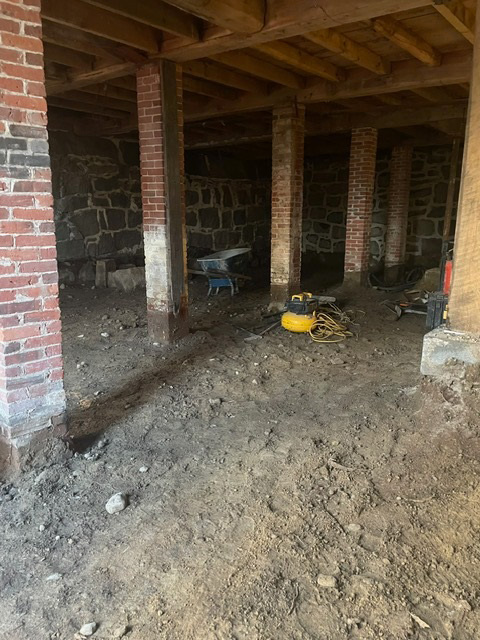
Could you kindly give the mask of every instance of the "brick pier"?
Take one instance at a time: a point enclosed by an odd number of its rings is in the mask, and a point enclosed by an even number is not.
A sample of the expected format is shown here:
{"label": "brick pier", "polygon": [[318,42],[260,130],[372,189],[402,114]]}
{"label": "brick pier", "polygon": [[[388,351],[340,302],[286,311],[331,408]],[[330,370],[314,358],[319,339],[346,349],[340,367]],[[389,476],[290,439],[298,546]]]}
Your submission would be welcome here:
{"label": "brick pier", "polygon": [[385,253],[385,275],[388,280],[393,282],[397,280],[400,275],[400,271],[405,261],[410,185],[412,158],[413,150],[412,146],[405,145],[393,147],[390,166],[390,180],[387,227]]}
{"label": "brick pier", "polygon": [[152,339],[161,342],[173,342],[188,334],[188,293],[187,286],[185,213],[182,73],[181,68],[168,60],[146,64],[137,73],[137,91],[141,168],[144,243],[146,272],[148,329]]}
{"label": "brick pier", "polygon": [[375,184],[375,177],[377,142],[377,129],[364,127],[352,130],[347,211],[345,264],[344,265],[345,281],[353,282],[357,284],[365,284],[368,276],[370,249],[370,239],[372,218],[373,196]]}
{"label": "brick pier", "polygon": [[294,101],[275,108],[273,112],[272,171],[271,289],[271,306],[282,306],[289,295],[300,292],[303,187],[305,106]]}
{"label": "brick pier", "polygon": [[0,23],[0,335],[0,466],[17,462],[20,449],[31,445],[34,440],[49,433],[63,431],[65,406],[55,233],[53,218],[50,165],[48,152],[47,125],[39,1],[34,0],[18,0],[14,3],[2,2],[2,16]]}

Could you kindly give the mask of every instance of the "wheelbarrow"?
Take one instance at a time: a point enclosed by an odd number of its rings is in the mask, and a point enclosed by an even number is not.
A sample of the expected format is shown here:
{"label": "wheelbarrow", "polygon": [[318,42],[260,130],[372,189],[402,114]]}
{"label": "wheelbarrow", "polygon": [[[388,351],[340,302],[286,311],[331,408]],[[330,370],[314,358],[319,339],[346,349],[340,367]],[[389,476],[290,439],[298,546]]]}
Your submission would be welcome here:
{"label": "wheelbarrow", "polygon": [[209,287],[207,296],[210,296],[213,291],[218,295],[220,288],[229,287],[232,296],[239,292],[238,281],[244,279],[251,279],[243,274],[248,262],[248,255],[252,249],[248,248],[238,248],[220,251],[198,259],[204,274],[207,278]]}

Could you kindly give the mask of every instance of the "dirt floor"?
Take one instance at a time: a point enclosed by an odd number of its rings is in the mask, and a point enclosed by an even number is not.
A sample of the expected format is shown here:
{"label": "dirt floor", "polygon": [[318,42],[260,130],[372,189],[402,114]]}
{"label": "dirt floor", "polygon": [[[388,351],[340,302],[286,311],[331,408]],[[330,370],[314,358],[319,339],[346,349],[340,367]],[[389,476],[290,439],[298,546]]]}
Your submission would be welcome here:
{"label": "dirt floor", "polygon": [[[477,378],[468,374],[460,383],[428,384],[418,373],[425,318],[409,315],[397,322],[378,303],[385,297],[375,292],[360,292],[343,302],[356,311],[358,336],[338,345],[313,344],[308,337],[276,329],[257,342],[245,342],[246,333],[236,327],[258,326],[268,294],[244,291],[232,300],[226,293],[207,301],[203,279],[192,283],[192,335],[176,347],[157,347],[147,340],[144,295],[69,288],[62,291],[66,376],[70,424],[76,454],[59,442],[23,476],[0,486],[0,640],[73,640],[84,623],[96,622],[95,639],[159,640],[249,640],[438,639],[471,640],[480,638],[480,439]],[[108,498],[119,491],[129,495],[129,507],[113,516],[104,509]]]}

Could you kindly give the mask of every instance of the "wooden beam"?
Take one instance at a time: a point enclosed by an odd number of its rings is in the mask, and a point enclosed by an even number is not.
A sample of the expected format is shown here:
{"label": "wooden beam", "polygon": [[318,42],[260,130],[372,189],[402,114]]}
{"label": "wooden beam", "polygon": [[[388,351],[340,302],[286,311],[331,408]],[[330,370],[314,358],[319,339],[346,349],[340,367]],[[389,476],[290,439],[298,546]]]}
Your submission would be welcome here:
{"label": "wooden beam", "polygon": [[394,111],[384,107],[374,110],[369,113],[347,113],[326,115],[309,129],[309,134],[329,134],[361,127],[374,127],[380,129],[398,128],[404,126],[421,125],[441,120],[445,122],[456,121],[466,117],[467,104],[466,103],[457,105],[441,106],[434,106],[398,109]]}
{"label": "wooden beam", "polygon": [[80,52],[114,63],[118,62],[122,59],[114,53],[115,43],[76,29],[44,20],[42,26],[42,38],[44,43],[49,43],[63,47],[75,51]]}
{"label": "wooden beam", "polygon": [[82,92],[111,98],[115,100],[119,100],[131,102],[137,104],[136,89],[132,90],[121,87],[114,86],[115,79],[111,84],[104,83],[86,86],[82,88]]}
{"label": "wooden beam", "polygon": [[64,93],[61,95],[61,99],[75,101],[82,105],[93,105],[97,107],[104,107],[108,109],[114,109],[131,113],[136,110],[136,104],[130,101],[121,100],[98,94],[92,94],[92,93],[75,90]]}
{"label": "wooden beam", "polygon": [[[361,113],[343,114],[325,114],[321,119],[311,120],[305,131],[307,137],[320,135],[325,136],[349,131],[353,128],[367,126],[377,126],[381,129],[387,129],[405,126],[421,125],[445,115],[448,117],[457,118],[465,113],[465,109],[458,106],[450,108],[446,111],[440,107],[428,107],[420,110],[411,108],[393,112],[389,109],[384,108],[376,109],[370,114]],[[228,125],[222,130],[212,133],[204,128],[195,134],[190,128],[186,130],[186,148],[206,148],[218,146],[228,146],[248,143],[271,138],[272,132],[255,126],[250,130],[235,132]]]}
{"label": "wooden beam", "polygon": [[256,45],[256,49],[278,61],[282,62],[315,76],[321,77],[333,82],[339,82],[344,78],[344,74],[342,70],[329,62],[318,58],[285,42],[279,41]]}
{"label": "wooden beam", "polygon": [[417,95],[430,102],[437,103],[446,103],[451,102],[455,100],[448,92],[448,91],[441,87],[431,87],[427,88],[419,88],[412,91]]}
{"label": "wooden beam", "polygon": [[446,254],[451,236],[451,224],[454,205],[454,200],[458,185],[458,175],[460,152],[461,142],[461,138],[454,138],[452,146],[450,168],[444,221],[442,237],[442,255],[446,255]]}
{"label": "wooden beam", "polygon": [[376,74],[383,75],[388,73],[390,69],[390,64],[378,55],[366,47],[357,43],[335,29],[324,29],[304,34],[304,37],[310,41],[321,46],[334,53],[338,54],[354,63],[371,71]]}
{"label": "wooden beam", "polygon": [[374,96],[376,100],[384,104],[387,104],[393,106],[407,106],[405,96],[402,94],[398,95],[397,93],[389,93],[387,94],[381,94],[377,96]]}
{"label": "wooden beam", "polygon": [[398,21],[390,17],[384,16],[373,21],[373,26],[376,32],[388,39],[399,47],[407,51],[414,57],[430,66],[436,66],[441,64],[441,54],[423,39],[407,29]]}
{"label": "wooden beam", "polygon": [[446,134],[451,137],[455,138],[459,138],[463,139],[465,135],[466,122],[464,119],[454,120],[446,120],[440,119],[428,125],[435,129]]}
{"label": "wooden beam", "polygon": [[210,57],[218,62],[264,79],[265,80],[295,89],[304,88],[305,82],[303,78],[288,70],[277,66],[268,62],[254,57],[242,51],[232,51]]}
{"label": "wooden beam", "polygon": [[89,55],[80,53],[71,49],[46,42],[44,44],[44,56],[45,60],[52,61],[65,66],[75,68],[84,69],[90,65],[93,67],[95,58]]}
{"label": "wooden beam", "polygon": [[242,144],[248,144],[255,142],[271,139],[272,134],[267,132],[262,133],[246,133],[242,135],[233,135],[231,134],[227,136],[216,135],[198,136],[195,140],[195,136],[186,136],[185,149],[201,149],[217,147],[234,146]]}
{"label": "wooden beam", "polygon": [[90,4],[102,8],[160,30],[186,38],[191,41],[198,41],[200,37],[198,22],[193,16],[170,5],[160,0],[142,0],[142,2],[133,2],[130,0],[84,0]]}
{"label": "wooden beam", "polygon": [[[476,333],[476,341],[480,332],[480,289],[478,285],[478,275],[480,267],[480,235],[479,212],[480,190],[480,49],[480,12],[476,18],[476,44],[474,48],[473,71],[471,79],[468,120],[466,130],[461,183],[458,203],[455,235],[453,277],[448,307],[449,327],[455,331]],[[467,335],[467,340],[471,340]]]}
{"label": "wooden beam", "polygon": [[41,12],[44,19],[63,25],[75,27],[92,34],[131,46],[150,53],[155,53],[159,51],[156,33],[152,28],[106,10],[94,7],[81,0],[70,0],[66,2],[62,0],[42,0]]}
{"label": "wooden beam", "polygon": [[373,76],[361,69],[353,69],[348,71],[345,81],[339,84],[333,84],[326,81],[319,81],[314,85],[296,92],[289,89],[280,89],[266,95],[247,95],[234,102],[210,102],[202,111],[186,113],[186,117],[192,121],[207,119],[211,117],[270,108],[279,102],[295,98],[301,103],[332,102],[346,99],[389,94],[401,91],[466,82],[471,77],[471,52],[461,51],[443,55],[443,64],[438,67],[427,67],[414,60],[405,60],[392,63],[392,73],[386,76]]}
{"label": "wooden beam", "polygon": [[230,69],[213,64],[209,60],[203,61],[194,61],[188,62],[182,65],[183,72],[193,76],[202,78],[245,91],[258,94],[266,94],[267,91],[264,83],[254,78],[249,77]]}
{"label": "wooden beam", "polygon": [[62,97],[50,97],[48,100],[48,106],[51,107],[51,106],[84,113],[88,113],[115,118],[120,118],[125,116],[125,112],[120,110],[111,109],[106,107],[93,105],[84,103],[80,103],[76,100],[67,100]]}
{"label": "wooden beam", "polygon": [[333,104],[343,108],[342,109],[343,112],[346,108],[347,111],[362,111],[369,112],[373,109],[378,109],[378,102],[374,99],[370,97],[361,98],[338,100],[334,103],[319,103],[323,108],[327,108],[331,113]]}
{"label": "wooden beam", "polygon": [[91,126],[91,128],[86,131],[81,132],[77,131],[77,135],[86,135],[104,137],[112,135],[117,135],[129,133],[136,131],[138,131],[138,116],[136,112],[125,117],[125,115],[121,118],[112,119],[108,122],[101,122],[99,121],[97,126]]}
{"label": "wooden beam", "polygon": [[127,90],[133,92],[137,93],[137,83],[135,75],[127,75],[121,77],[113,78],[109,81],[109,85]]}
{"label": "wooden beam", "polygon": [[183,87],[185,91],[222,100],[234,100],[240,96],[240,94],[237,90],[214,83],[206,80],[184,75],[183,80]]}
{"label": "wooden beam", "polygon": [[98,129],[101,126],[109,125],[113,122],[119,123],[121,119],[114,120],[92,115],[81,114],[77,112],[66,111],[62,108],[55,107],[51,106],[48,111],[48,131],[65,131],[79,135],[91,135],[90,131]]}
{"label": "wooden beam", "polygon": [[[356,0],[305,0],[268,0],[267,5],[266,17],[263,29],[250,34],[229,33],[205,38],[200,42],[187,45],[180,39],[171,39],[163,43],[161,56],[180,62],[206,57],[227,51],[252,47],[258,44],[291,37],[317,30],[372,19],[398,10],[398,0],[369,0],[363,3]],[[433,0],[402,0],[402,12],[430,5]],[[212,5],[225,4],[220,0],[215,0]],[[207,4],[204,0],[197,0],[198,3]],[[178,2],[171,3],[180,6]]]}
{"label": "wooden beam", "polygon": [[264,27],[265,9],[266,0],[169,0],[169,3],[177,7],[215,24],[238,33],[254,33],[259,31]]}
{"label": "wooden beam", "polygon": [[392,63],[392,72],[387,76],[367,76],[359,70],[350,71],[345,82],[338,85],[327,84],[322,82],[297,93],[297,100],[308,102],[312,101],[333,100],[341,98],[394,93],[400,91],[430,87],[443,86],[465,82],[470,78],[471,73],[472,57],[470,52],[460,51],[443,55],[442,66],[427,67],[414,60],[405,60]]}
{"label": "wooden beam", "polygon": [[458,32],[472,44],[474,44],[475,16],[473,12],[463,4],[462,0],[434,0],[434,7]]}
{"label": "wooden beam", "polygon": [[52,95],[62,93],[69,90],[78,89],[93,84],[99,83],[133,73],[136,69],[136,65],[132,63],[119,63],[115,65],[102,66],[89,70],[80,71],[69,74],[68,80],[56,81],[47,81],[46,84],[47,95]]}

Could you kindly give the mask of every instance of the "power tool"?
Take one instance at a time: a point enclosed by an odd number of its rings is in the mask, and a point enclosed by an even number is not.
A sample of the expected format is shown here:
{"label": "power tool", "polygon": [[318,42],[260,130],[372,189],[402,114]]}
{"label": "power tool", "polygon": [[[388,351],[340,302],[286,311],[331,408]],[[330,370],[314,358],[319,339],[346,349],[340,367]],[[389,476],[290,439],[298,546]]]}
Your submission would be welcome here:
{"label": "power tool", "polygon": [[308,292],[302,292],[302,293],[294,295],[286,303],[286,310],[283,314],[281,320],[281,324],[283,328],[289,331],[297,333],[307,333],[311,330],[316,318],[315,314],[321,305],[335,302],[336,298],[329,296],[315,296]]}

